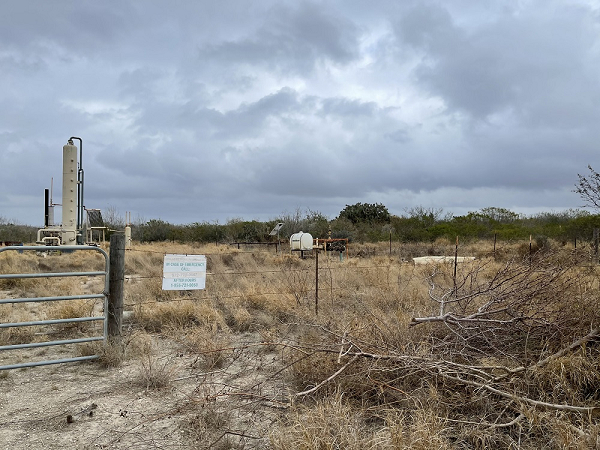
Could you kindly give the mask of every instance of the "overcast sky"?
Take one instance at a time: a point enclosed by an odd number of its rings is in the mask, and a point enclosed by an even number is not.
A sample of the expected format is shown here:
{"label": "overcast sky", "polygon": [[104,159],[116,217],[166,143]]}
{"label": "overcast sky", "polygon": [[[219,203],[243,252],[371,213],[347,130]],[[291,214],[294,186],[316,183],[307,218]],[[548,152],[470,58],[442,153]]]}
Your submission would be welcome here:
{"label": "overcast sky", "polygon": [[580,207],[582,202],[573,191],[578,173],[586,174],[588,164],[600,168],[600,1],[509,0],[379,1],[186,0],[101,1],[23,0],[4,3],[0,23],[0,217],[32,225],[43,225],[43,192],[54,178],[53,201],[61,203],[62,147],[72,135],[82,137],[86,207],[131,212],[133,219],[160,219],[177,224],[238,218],[266,220],[297,209],[318,211],[334,219],[347,203],[382,203],[399,216],[411,207],[441,208],[456,215],[492,206],[527,214]]}

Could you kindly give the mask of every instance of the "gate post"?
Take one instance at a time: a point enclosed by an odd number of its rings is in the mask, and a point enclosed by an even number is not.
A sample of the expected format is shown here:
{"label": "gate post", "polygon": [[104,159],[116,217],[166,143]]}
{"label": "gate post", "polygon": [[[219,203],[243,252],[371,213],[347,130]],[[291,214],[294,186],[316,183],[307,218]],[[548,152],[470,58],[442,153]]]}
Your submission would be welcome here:
{"label": "gate post", "polygon": [[117,232],[112,234],[110,238],[109,269],[109,292],[107,316],[107,335],[108,340],[114,343],[120,343],[122,331],[123,299],[124,277],[125,241],[125,237],[124,233]]}

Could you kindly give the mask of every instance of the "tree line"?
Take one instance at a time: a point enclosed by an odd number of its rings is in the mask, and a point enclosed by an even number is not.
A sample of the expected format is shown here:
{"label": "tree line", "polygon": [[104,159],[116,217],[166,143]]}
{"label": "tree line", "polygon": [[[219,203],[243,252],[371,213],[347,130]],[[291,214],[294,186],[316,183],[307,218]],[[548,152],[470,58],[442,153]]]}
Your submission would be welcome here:
{"label": "tree line", "polygon": [[[463,240],[495,239],[507,241],[529,239],[553,239],[564,243],[592,239],[595,228],[600,228],[600,215],[581,209],[574,209],[558,212],[545,212],[528,216],[516,213],[504,208],[489,207],[463,215],[456,216],[437,208],[416,207],[408,209],[401,215],[392,215],[383,204],[356,203],[345,207],[334,220],[317,211],[299,209],[293,213],[284,213],[268,221],[231,219],[224,223],[214,222],[196,222],[188,224],[172,224],[161,219],[137,220],[132,225],[133,240],[145,242],[166,241],[210,243],[255,242],[273,242],[277,238],[268,234],[278,222],[285,223],[279,233],[281,239],[286,240],[291,234],[301,231],[309,233],[316,238],[345,238],[357,243],[386,241],[391,239],[397,242],[432,242],[443,237],[452,241],[458,236]],[[15,223],[0,217],[0,241],[33,242],[37,231],[35,227]],[[123,230],[126,223],[116,214],[109,214],[105,221],[110,230]]]}
{"label": "tree line", "polygon": [[[268,234],[278,222],[285,223],[279,233],[282,240],[288,239],[291,234],[301,231],[309,233],[316,238],[345,238],[357,243],[386,241],[390,239],[401,242],[432,242],[441,238],[453,240],[458,236],[463,240],[497,239],[502,240],[545,239],[553,239],[564,243],[592,239],[594,228],[600,228],[600,216],[581,209],[574,209],[558,212],[546,212],[527,216],[513,212],[505,208],[489,207],[463,215],[456,216],[437,208],[416,207],[408,209],[401,215],[392,215],[383,204],[356,203],[345,207],[334,220],[317,211],[306,211],[298,210],[293,213],[284,213],[268,221],[231,219],[224,223],[214,222],[196,222],[188,224],[172,224],[161,219],[138,220],[133,223],[132,236],[134,240],[144,242],[167,241],[210,243],[256,242],[273,242],[277,238]],[[37,231],[35,227],[14,223],[0,217],[0,241],[34,242]],[[124,230],[124,221],[116,214],[111,214],[105,224],[112,230]]]}
{"label": "tree line", "polygon": [[463,240],[496,239],[500,240],[551,239],[565,243],[592,239],[595,228],[600,228],[600,215],[579,209],[556,212],[546,212],[528,216],[516,213],[504,208],[489,207],[463,215],[455,216],[440,209],[420,207],[410,208],[401,215],[391,215],[383,204],[360,204],[348,205],[332,220],[318,211],[299,211],[284,214],[267,221],[232,219],[225,223],[211,222],[198,222],[182,225],[171,224],[159,219],[139,222],[133,226],[133,239],[141,241],[168,241],[210,243],[259,242],[273,242],[277,238],[268,234],[278,222],[284,223],[279,236],[286,240],[291,234],[301,231],[309,233],[316,238],[345,238],[358,243],[386,241],[390,239],[401,242],[432,242],[443,237],[452,241],[458,236]]}

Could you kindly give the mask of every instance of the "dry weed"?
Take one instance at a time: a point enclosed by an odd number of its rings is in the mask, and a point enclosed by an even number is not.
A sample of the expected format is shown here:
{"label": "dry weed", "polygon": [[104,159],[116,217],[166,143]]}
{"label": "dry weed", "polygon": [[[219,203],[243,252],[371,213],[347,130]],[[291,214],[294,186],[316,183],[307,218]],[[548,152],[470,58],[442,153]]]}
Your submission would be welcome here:
{"label": "dry weed", "polygon": [[432,449],[449,450],[454,448],[448,436],[449,423],[433,410],[419,410],[416,414],[409,416],[397,411],[390,411],[383,417],[374,416],[367,410],[346,400],[345,395],[337,392],[318,401],[315,405],[297,406],[290,417],[282,422],[270,435],[270,441],[272,448],[280,450],[291,449],[394,449],[398,450],[405,449],[428,450]]}
{"label": "dry weed", "polygon": [[137,384],[142,386],[147,390],[158,390],[163,389],[169,386],[173,380],[178,369],[176,362],[169,356],[160,356],[159,344],[157,340],[147,336],[139,335],[138,339],[140,351],[136,354],[139,366],[138,367],[137,376],[133,381]]}
{"label": "dry weed", "polygon": [[222,430],[226,430],[231,421],[231,413],[218,408],[212,403],[205,403],[197,412],[186,419],[184,423],[184,427],[190,438],[196,444],[196,448],[201,449],[208,448],[217,450],[244,449],[245,445],[236,443]]}
{"label": "dry weed", "polygon": [[36,341],[36,327],[11,327],[11,328],[0,329],[0,345],[7,345],[24,344]]}
{"label": "dry weed", "polygon": [[231,341],[227,334],[217,332],[217,330],[212,330],[204,328],[196,328],[187,330],[185,334],[177,336],[176,340],[184,345],[187,350],[199,356],[196,362],[202,369],[210,370],[222,368],[228,359],[231,353],[230,345]]}
{"label": "dry weed", "polygon": [[250,313],[245,307],[241,306],[235,306],[231,309],[229,309],[230,314],[227,317],[227,323],[233,331],[241,332],[245,332],[251,330],[255,322],[253,317]]}
{"label": "dry weed", "polygon": [[143,304],[134,307],[134,321],[150,332],[160,332],[164,329],[169,328],[182,329],[190,327],[202,326],[213,330],[223,329],[227,328],[225,319],[219,310],[206,302],[199,302],[192,300],[181,300],[168,302]]}
{"label": "dry weed", "polygon": [[174,379],[177,368],[172,358],[153,356],[155,355],[147,355],[146,357],[142,357],[139,362],[140,364],[138,372],[138,376],[136,380],[137,384],[144,386],[146,390],[159,390],[168,387]]}
{"label": "dry weed", "polygon": [[270,443],[273,449],[280,450],[295,449],[309,450],[316,449],[336,449],[361,450],[381,448],[378,441],[375,446],[373,429],[367,425],[365,416],[362,411],[352,408],[345,400],[342,394],[338,394],[319,400],[316,405],[298,407],[293,411],[292,416],[287,422],[282,422],[279,427],[270,434]]}
{"label": "dry weed", "polygon": [[96,362],[102,367],[108,369],[118,367],[122,364],[125,358],[125,349],[123,344],[112,343],[110,342],[95,341],[95,342],[84,343],[77,346],[77,352],[79,356],[86,356],[97,355],[99,356]]}
{"label": "dry weed", "polygon": [[[50,305],[46,314],[48,319],[70,319],[84,317],[94,317],[95,300],[79,299],[77,300],[60,301]],[[52,327],[61,333],[76,330],[80,332],[84,332],[91,329],[94,325],[92,322],[74,322],[72,323],[56,324]]]}

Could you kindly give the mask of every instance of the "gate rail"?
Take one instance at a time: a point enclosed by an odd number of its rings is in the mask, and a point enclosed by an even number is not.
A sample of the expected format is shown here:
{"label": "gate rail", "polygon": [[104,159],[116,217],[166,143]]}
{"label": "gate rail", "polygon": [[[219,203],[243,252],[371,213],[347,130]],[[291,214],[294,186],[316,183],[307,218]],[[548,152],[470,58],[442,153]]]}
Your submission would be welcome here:
{"label": "gate rail", "polygon": [[[11,251],[17,251],[21,253],[25,251],[74,251],[78,250],[87,251],[96,251],[102,254],[105,260],[105,271],[74,272],[27,273],[15,274],[0,274],[0,279],[52,278],[58,277],[105,276],[104,291],[98,294],[91,294],[79,295],[0,299],[0,305],[5,304],[58,301],[103,298],[103,316],[98,316],[43,320],[13,323],[0,323],[0,330],[13,327],[20,327],[98,321],[103,320],[103,335],[91,337],[72,339],[67,339],[34,343],[17,344],[0,346],[0,351],[24,349],[98,341],[107,339],[108,319],[109,267],[109,258],[107,252],[98,247],[82,245],[72,246],[17,246],[1,247],[0,252]],[[100,355],[85,356],[23,363],[0,366],[0,370],[4,370],[64,363],[98,359]]]}

